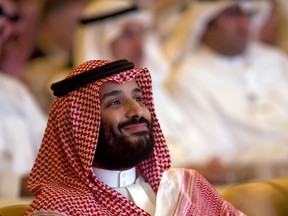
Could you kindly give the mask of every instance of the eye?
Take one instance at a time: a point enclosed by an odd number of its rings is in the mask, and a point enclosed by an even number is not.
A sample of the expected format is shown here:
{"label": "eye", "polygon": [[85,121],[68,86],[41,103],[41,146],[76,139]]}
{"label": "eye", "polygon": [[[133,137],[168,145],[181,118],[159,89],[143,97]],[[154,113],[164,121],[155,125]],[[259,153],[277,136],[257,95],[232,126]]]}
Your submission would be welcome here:
{"label": "eye", "polygon": [[108,107],[115,107],[121,104],[121,101],[117,99],[118,100],[114,100],[108,103],[107,106]]}
{"label": "eye", "polygon": [[143,103],[143,99],[142,96],[136,96],[135,99],[135,101],[140,102],[138,103]]}

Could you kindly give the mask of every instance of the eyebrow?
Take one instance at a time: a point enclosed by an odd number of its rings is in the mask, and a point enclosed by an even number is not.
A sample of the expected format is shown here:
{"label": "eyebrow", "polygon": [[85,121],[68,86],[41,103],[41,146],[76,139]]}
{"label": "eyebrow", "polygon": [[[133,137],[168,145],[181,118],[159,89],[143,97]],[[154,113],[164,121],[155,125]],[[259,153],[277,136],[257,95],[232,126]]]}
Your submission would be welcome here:
{"label": "eyebrow", "polygon": [[103,95],[104,96],[100,99],[104,100],[105,98],[117,95],[121,94],[122,91],[118,90],[113,90],[115,91],[112,91]]}
{"label": "eyebrow", "polygon": [[[103,95],[104,96],[100,99],[104,100],[106,98],[113,96],[119,95],[124,92],[121,90],[115,90],[110,92],[109,92]],[[138,87],[135,88],[131,91],[134,93],[142,93],[142,90]]]}
{"label": "eyebrow", "polygon": [[133,92],[136,93],[142,93],[142,90],[138,87],[137,87],[133,89]]}

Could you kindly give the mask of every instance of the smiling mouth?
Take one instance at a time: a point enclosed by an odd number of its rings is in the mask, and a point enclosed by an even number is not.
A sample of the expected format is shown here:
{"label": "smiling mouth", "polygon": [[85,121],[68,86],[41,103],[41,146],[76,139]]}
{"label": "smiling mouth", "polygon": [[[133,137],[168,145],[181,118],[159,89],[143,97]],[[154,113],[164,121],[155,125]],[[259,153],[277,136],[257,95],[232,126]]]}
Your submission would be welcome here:
{"label": "smiling mouth", "polygon": [[130,134],[143,134],[144,131],[145,135],[148,131],[148,128],[146,123],[138,123],[136,124],[130,124],[122,128],[123,131]]}

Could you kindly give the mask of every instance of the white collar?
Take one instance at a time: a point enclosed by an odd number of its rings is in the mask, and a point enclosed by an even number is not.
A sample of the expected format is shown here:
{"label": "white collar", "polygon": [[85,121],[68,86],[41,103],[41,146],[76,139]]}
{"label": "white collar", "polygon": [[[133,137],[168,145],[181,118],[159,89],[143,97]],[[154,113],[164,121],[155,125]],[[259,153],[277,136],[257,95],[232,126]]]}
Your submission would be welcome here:
{"label": "white collar", "polygon": [[134,166],[133,168],[126,170],[110,170],[93,167],[92,167],[94,174],[104,183],[113,188],[121,187],[125,187],[130,185],[134,183],[136,179],[136,170]]}
{"label": "white collar", "polygon": [[235,67],[242,67],[247,66],[249,62],[248,60],[250,56],[250,45],[251,44],[247,45],[247,49],[242,53],[238,55],[232,56],[228,56],[222,55],[216,52],[212,49],[207,46],[208,45],[202,44],[201,45],[199,48],[199,52],[207,58],[214,59],[215,59],[219,62],[225,65],[229,64],[228,65],[230,68],[234,66]]}

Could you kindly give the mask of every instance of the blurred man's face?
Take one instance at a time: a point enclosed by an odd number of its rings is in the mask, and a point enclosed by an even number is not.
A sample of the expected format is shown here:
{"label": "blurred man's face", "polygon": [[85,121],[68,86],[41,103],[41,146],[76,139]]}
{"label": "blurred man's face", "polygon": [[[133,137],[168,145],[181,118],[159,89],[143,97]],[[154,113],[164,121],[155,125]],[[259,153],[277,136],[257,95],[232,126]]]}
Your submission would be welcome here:
{"label": "blurred man's face", "polygon": [[126,24],[120,36],[114,40],[111,44],[111,48],[114,59],[127,59],[130,61],[134,62],[136,68],[137,67],[141,67],[142,62],[143,58],[143,53],[145,29],[143,25],[143,24],[138,21],[133,21],[126,23]]}
{"label": "blurred man's face", "polygon": [[127,169],[137,165],[142,161],[150,157],[154,147],[154,137],[152,131],[151,115],[149,111],[143,103],[142,92],[135,81],[128,81],[122,85],[115,82],[108,82],[103,84],[100,89],[100,103],[101,123],[99,136],[94,161],[94,165],[102,168],[118,170],[123,169]]}
{"label": "blurred man's face", "polygon": [[10,0],[0,0],[0,54],[2,51],[2,47],[3,45],[12,34],[14,29],[14,26],[13,24],[16,20],[17,22],[18,12],[18,7],[14,1]]}
{"label": "blurred man's face", "polygon": [[235,5],[229,7],[220,13],[214,20],[209,23],[206,31],[202,39],[204,44],[211,48],[215,51],[223,55],[231,56],[241,54],[245,50],[250,34],[251,13],[247,13],[243,12],[239,6]]}

